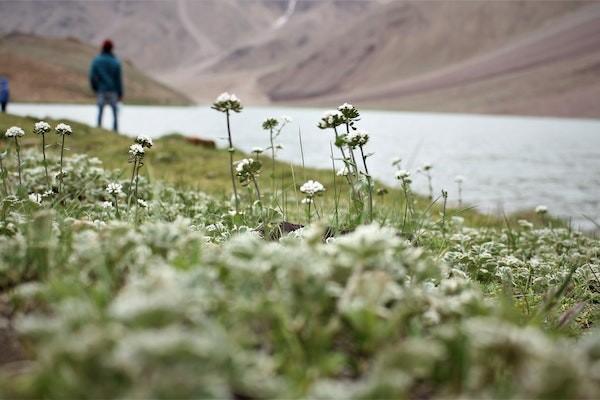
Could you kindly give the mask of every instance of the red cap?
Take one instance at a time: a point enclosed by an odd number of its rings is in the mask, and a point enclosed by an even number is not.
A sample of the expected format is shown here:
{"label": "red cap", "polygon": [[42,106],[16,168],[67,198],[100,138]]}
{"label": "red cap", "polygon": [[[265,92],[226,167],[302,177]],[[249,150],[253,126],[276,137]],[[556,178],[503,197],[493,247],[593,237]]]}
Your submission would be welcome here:
{"label": "red cap", "polygon": [[102,44],[102,51],[107,52],[111,52],[114,46],[112,41],[110,39],[106,39]]}

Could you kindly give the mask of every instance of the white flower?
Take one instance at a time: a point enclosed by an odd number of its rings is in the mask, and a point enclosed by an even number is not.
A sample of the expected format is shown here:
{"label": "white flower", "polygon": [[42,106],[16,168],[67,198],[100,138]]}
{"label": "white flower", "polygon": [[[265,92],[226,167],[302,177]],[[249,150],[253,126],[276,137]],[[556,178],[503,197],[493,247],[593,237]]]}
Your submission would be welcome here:
{"label": "white flower", "polygon": [[346,102],[338,107],[338,110],[342,111],[343,110],[349,110],[354,109],[354,107],[353,105]]}
{"label": "white flower", "polygon": [[51,125],[44,121],[40,121],[34,124],[34,133],[35,133],[39,135],[43,135],[50,132],[51,130]]}
{"label": "white flower", "polygon": [[301,200],[301,203],[304,204],[312,204],[314,202],[312,198],[305,198]]}
{"label": "white flower", "polygon": [[254,162],[255,161],[251,158],[247,158],[249,159],[243,159],[237,162],[236,165],[236,170],[238,174],[244,172],[244,170]]}
{"label": "white flower", "polygon": [[243,109],[240,101],[238,97],[234,94],[230,94],[225,92],[220,94],[217,98],[213,104],[212,108],[216,110],[221,112],[225,112],[231,110],[235,112],[239,112]]}
{"label": "white flower", "polygon": [[153,147],[153,140],[149,137],[145,135],[138,135],[135,140],[136,143],[141,145],[142,147],[149,148]]}
{"label": "white flower", "polygon": [[20,137],[24,136],[25,133],[23,129],[19,127],[15,126],[8,128],[5,133],[5,136],[10,138],[11,137]]}
{"label": "white flower", "polygon": [[38,205],[41,205],[42,199],[42,195],[41,195],[37,193],[30,193],[28,197],[30,201]]}
{"label": "white flower", "polygon": [[144,149],[142,146],[142,145],[135,143],[136,144],[132,144],[129,148],[129,154],[134,157],[136,157],[144,155],[145,150]]}
{"label": "white flower", "polygon": [[252,152],[253,153],[259,154],[263,153],[264,150],[260,147],[253,147]]}
{"label": "white flower", "polygon": [[122,184],[114,182],[110,183],[109,183],[106,189],[107,193],[111,194],[112,195],[120,195],[122,192]]}
{"label": "white flower", "polygon": [[216,98],[215,103],[218,103],[230,101],[232,96],[227,92],[223,92]]}
{"label": "white flower", "polygon": [[396,170],[395,178],[399,180],[403,180],[410,177],[410,172],[406,171],[408,170],[401,169],[397,171]]}
{"label": "white flower", "polygon": [[358,146],[362,146],[366,145],[369,139],[369,134],[365,131],[360,130],[352,132],[346,136],[346,141],[350,147],[355,148]]}
{"label": "white flower", "polygon": [[70,135],[72,134],[72,130],[71,126],[68,125],[63,123],[59,123],[55,128],[56,134],[63,135]]}
{"label": "white flower", "polygon": [[547,206],[543,205],[539,205],[535,208],[535,212],[540,215],[543,215],[547,213],[548,211],[548,210]]}
{"label": "white flower", "polygon": [[113,206],[112,202],[108,201],[104,201],[100,203],[100,207],[104,209],[112,209],[113,207]]}
{"label": "white flower", "polygon": [[460,183],[459,184],[464,182],[465,181],[465,177],[461,175],[457,175],[454,180],[456,183]]}
{"label": "white flower", "polygon": [[148,208],[148,204],[145,200],[141,199],[138,199],[137,202],[138,206],[142,208]]}
{"label": "white flower", "polygon": [[317,194],[321,193],[325,191],[324,187],[320,182],[312,180],[310,180],[306,182],[300,187],[300,191],[311,197],[315,196]]}

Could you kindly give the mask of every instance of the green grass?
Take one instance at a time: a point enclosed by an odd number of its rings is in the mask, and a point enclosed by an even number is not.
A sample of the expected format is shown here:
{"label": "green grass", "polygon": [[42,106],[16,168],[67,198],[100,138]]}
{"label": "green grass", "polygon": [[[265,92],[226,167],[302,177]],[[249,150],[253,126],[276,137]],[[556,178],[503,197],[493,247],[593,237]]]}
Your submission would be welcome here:
{"label": "green grass", "polygon": [[[231,194],[228,154],[225,149],[210,149],[189,144],[182,135],[173,134],[157,139],[154,148],[148,152],[141,174],[152,180],[160,180],[179,188],[197,190],[224,199]],[[77,154],[86,154],[99,158],[107,169],[121,169],[124,178],[130,173],[130,166],[127,162],[127,150],[133,139],[110,131],[93,127],[73,121],[65,121],[73,127],[74,135],[67,138],[68,155]],[[288,199],[287,209],[291,218],[297,222],[304,221],[304,208],[297,204],[301,196],[296,190],[306,180],[311,179],[320,181],[327,189],[325,195],[317,200],[328,215],[334,210],[333,175],[331,170],[307,168],[283,162],[276,162],[277,183],[280,191],[282,186]],[[519,219],[527,219],[537,224],[543,223],[534,212],[523,212],[510,215],[505,219],[492,215],[483,214],[466,205],[463,209],[448,208],[446,218],[457,216],[463,217],[469,226],[484,227],[501,227],[507,224],[514,227]],[[387,188],[388,194],[381,196],[375,196],[375,209],[379,211],[379,219],[397,219],[402,210],[403,191],[375,181],[375,191],[379,188]],[[0,118],[0,132],[4,132],[8,127],[15,125],[24,128],[27,134],[22,139],[22,148],[28,148],[39,146],[39,138],[31,133],[33,126],[39,119],[31,117],[22,117],[4,113]],[[431,202],[423,196],[414,196],[417,211],[431,215],[441,219],[442,200]],[[263,163],[263,172],[259,180],[264,193],[268,193],[271,185],[270,164],[270,157],[265,153],[260,158]],[[338,188],[342,193],[340,200],[340,207],[347,211],[347,186],[342,177],[336,177]],[[56,146],[48,151],[57,153],[59,149],[55,135],[49,137],[49,144],[56,142]],[[248,156],[237,150],[235,160]],[[0,142],[3,147],[8,146],[3,134]],[[62,121],[46,119],[53,126]],[[560,225],[561,221],[549,219],[556,225]]]}

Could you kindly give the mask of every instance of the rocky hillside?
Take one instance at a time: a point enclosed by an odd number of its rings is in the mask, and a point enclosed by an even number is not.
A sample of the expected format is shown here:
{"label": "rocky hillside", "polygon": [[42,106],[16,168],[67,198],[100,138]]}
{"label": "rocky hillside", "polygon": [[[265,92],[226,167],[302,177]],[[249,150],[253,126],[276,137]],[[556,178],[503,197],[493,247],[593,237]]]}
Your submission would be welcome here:
{"label": "rocky hillside", "polygon": [[[44,38],[38,36],[22,34],[10,34],[0,38],[0,75],[9,76],[11,87],[11,96],[13,101],[28,101],[79,102],[92,100],[93,95],[88,83],[88,70],[90,62],[97,52],[96,48],[75,39]],[[154,80],[143,73],[126,59],[124,64],[125,99],[128,103],[151,104],[191,104],[188,97]]]}
{"label": "rocky hillside", "polygon": [[186,0],[133,2],[117,0],[98,1],[0,1],[0,14],[9,16],[0,28],[4,32],[21,31],[54,36],[74,36],[95,46],[106,37],[114,38],[119,51],[156,79],[184,91],[197,102],[208,102],[222,90],[233,90],[249,104],[277,103],[325,106],[348,100],[364,107],[408,110],[600,117],[600,4],[592,1],[500,1],[446,1],[254,0]]}

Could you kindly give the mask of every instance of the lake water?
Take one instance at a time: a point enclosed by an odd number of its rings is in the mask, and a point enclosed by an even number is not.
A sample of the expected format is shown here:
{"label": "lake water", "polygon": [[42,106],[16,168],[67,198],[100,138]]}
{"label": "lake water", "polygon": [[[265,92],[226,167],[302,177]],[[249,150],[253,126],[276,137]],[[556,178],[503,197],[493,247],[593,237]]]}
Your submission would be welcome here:
{"label": "lake water", "polygon": [[[464,175],[463,200],[484,212],[494,213],[530,209],[540,204],[547,205],[551,213],[572,219],[575,226],[589,228],[593,226],[583,215],[600,220],[600,120],[590,120],[396,112],[364,111],[359,126],[371,134],[368,151],[376,153],[368,160],[371,173],[386,183],[395,184],[391,159],[401,157],[403,167],[413,172],[415,191],[427,193],[426,178],[414,172],[425,162],[432,163],[433,184],[436,195],[443,188],[448,190],[451,202],[457,200],[456,175]],[[283,145],[278,158],[301,164],[298,130],[302,132],[305,161],[307,166],[331,168],[329,144],[333,136],[331,130],[323,131],[315,127],[324,109],[272,107],[249,107],[232,116],[232,127],[235,146],[248,152],[255,146],[268,147],[268,135],[260,126],[265,117],[288,115],[295,121],[286,127],[277,142]],[[189,107],[125,106],[121,108],[120,125],[122,132],[129,135],[145,134],[155,138],[173,132],[213,139],[225,147],[225,116],[205,106]],[[91,105],[11,104],[10,113],[39,117],[66,118],[94,125],[96,109]],[[105,126],[109,126],[111,115],[105,112]]]}

